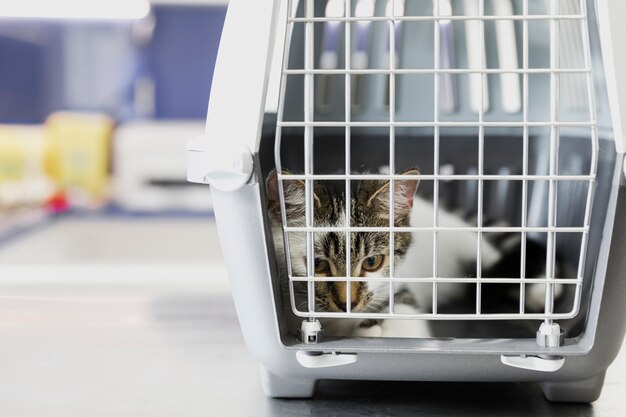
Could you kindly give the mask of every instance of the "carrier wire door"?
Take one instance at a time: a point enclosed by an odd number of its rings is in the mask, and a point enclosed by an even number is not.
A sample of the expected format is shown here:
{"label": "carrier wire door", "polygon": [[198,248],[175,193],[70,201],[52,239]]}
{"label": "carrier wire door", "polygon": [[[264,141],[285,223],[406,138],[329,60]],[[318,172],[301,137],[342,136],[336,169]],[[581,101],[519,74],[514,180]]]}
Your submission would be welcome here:
{"label": "carrier wire door", "polygon": [[[292,306],[295,314],[308,320],[320,318],[403,319],[410,318],[436,320],[518,320],[537,319],[541,324],[538,342],[547,346],[558,346],[560,330],[555,320],[573,318],[579,311],[597,165],[598,139],[585,2],[574,1],[564,14],[557,0],[545,2],[546,8],[539,14],[529,14],[529,1],[515,15],[489,14],[485,12],[485,2],[468,0],[457,5],[469,5],[470,15],[451,15],[450,2],[416,2],[388,1],[382,13],[356,14],[351,1],[329,1],[323,10],[314,1],[304,1],[299,14],[293,11],[295,1],[289,3],[287,32],[292,34],[299,26],[304,33],[303,60],[290,59],[290,49],[301,46],[287,40],[282,71],[282,95],[278,110],[275,149],[275,160],[281,192],[284,197],[283,181],[302,180],[306,186],[306,227],[290,227],[283,216],[285,242],[295,233],[306,233],[307,249],[307,277],[292,274],[291,257],[287,256]],[[361,277],[315,277],[313,245],[315,232],[346,233],[345,242],[350,242],[350,232],[383,232],[389,234],[392,249],[395,232],[433,232],[433,273],[431,277],[394,277],[393,261],[389,267],[389,313],[359,313],[351,311],[349,294],[347,312],[315,311],[315,283],[321,280],[338,281],[368,281]],[[408,128],[432,128],[434,151],[431,155],[416,157],[415,164],[422,164],[426,156],[434,161],[432,173],[416,174],[415,179],[432,182],[434,213],[431,226],[394,228],[394,193],[390,193],[389,227],[351,228],[347,217],[341,227],[321,228],[313,225],[313,189],[315,181],[345,180],[345,212],[349,214],[351,182],[363,180],[388,180],[392,190],[396,181],[412,177],[399,174],[396,162],[396,131]],[[481,45],[485,45],[485,26],[490,22],[516,23],[521,30],[521,63],[519,67],[487,68],[484,47],[475,48],[479,57],[468,57],[468,67],[480,62],[479,67],[442,68],[442,30],[453,22],[459,27],[465,24],[467,37]],[[398,47],[400,28],[413,24],[429,25],[434,31],[433,42],[426,51],[433,55],[431,68],[422,62],[414,66],[409,58],[401,65],[402,56],[387,60],[386,65],[370,68],[353,68],[355,30],[375,23],[387,31],[381,33],[386,49],[412,55],[425,52],[410,43]],[[522,235],[520,277],[490,277],[487,282],[481,275],[482,243],[484,233],[518,233]],[[452,228],[439,224],[440,184],[444,181],[477,183],[476,225],[468,228]],[[438,259],[438,235],[444,233],[476,233],[476,277],[441,276],[437,273]],[[483,223],[485,187],[496,182],[521,182],[521,222],[515,226],[488,226]],[[474,132],[477,136],[477,164],[475,173],[441,173],[439,163],[442,131],[449,128]],[[496,128],[520,133],[522,172],[488,174],[485,169],[485,157],[490,150],[485,145],[485,136]],[[356,129],[388,132],[388,173],[357,173],[351,163]],[[522,105],[517,115],[499,120],[486,115],[487,85],[495,76],[508,76],[521,87]],[[314,155],[315,139],[327,128],[342,128],[345,134],[345,160],[341,174],[317,174],[315,166],[325,155]],[[409,281],[431,283],[433,287],[432,312],[409,315],[394,314],[394,284]],[[461,314],[438,313],[438,283],[473,283],[476,287],[475,312]],[[589,144],[590,164],[574,176],[559,168],[559,149],[567,130],[572,128],[583,133]],[[557,221],[557,195],[560,184],[578,182],[586,189],[584,200],[575,203],[584,205],[583,221],[576,225],[559,225]],[[515,312],[482,313],[482,283],[519,285],[519,310]],[[480,105],[474,109],[472,98],[453,115],[443,115],[442,103],[444,80],[450,76],[467,78],[470,93],[478,92]],[[283,174],[283,133],[284,128],[301,128],[304,136],[304,174]],[[376,88],[375,81],[383,81],[388,100],[364,106],[366,110],[353,114],[353,84],[356,76],[383,75],[372,79],[369,88]],[[567,278],[555,276],[556,241],[570,235],[579,237],[577,274]],[[546,234],[545,278],[525,278],[527,234]],[[324,63],[325,49],[318,60],[315,51],[315,31],[320,29],[341,34],[343,59],[330,70]],[[432,101],[420,105],[432,107],[429,116],[396,106],[400,94],[416,96],[421,89],[411,75],[429,77]],[[546,172],[538,174],[529,170],[531,162],[529,139],[534,128],[546,131]],[[547,186],[546,224],[541,226],[528,224],[529,190]],[[293,114],[285,115],[285,93],[289,94],[287,81],[290,76],[302,76],[302,118],[296,120]],[[328,98],[321,109],[315,93],[328,93],[315,87],[316,81],[328,82],[329,77],[343,80],[342,100],[335,100],[336,109],[328,111]],[[530,76],[542,76],[548,84],[540,117],[530,117]],[[584,111],[563,111],[563,79],[576,81],[582,89]],[[534,313],[525,312],[525,296],[527,284],[541,284],[546,286],[544,312]],[[568,311],[558,313],[553,310],[556,283],[574,288],[574,297]],[[540,21],[548,29],[549,41],[544,43],[529,43],[529,25]],[[295,305],[294,282],[308,282],[308,302],[305,310]],[[581,55],[572,65],[562,67],[564,42],[574,43],[567,52]],[[548,65],[539,67],[530,57],[538,54],[535,49],[548,47]],[[562,40],[561,32],[573,28],[579,36],[572,40]],[[416,14],[430,7],[431,14]],[[286,213],[285,202],[281,199],[282,213]]]}

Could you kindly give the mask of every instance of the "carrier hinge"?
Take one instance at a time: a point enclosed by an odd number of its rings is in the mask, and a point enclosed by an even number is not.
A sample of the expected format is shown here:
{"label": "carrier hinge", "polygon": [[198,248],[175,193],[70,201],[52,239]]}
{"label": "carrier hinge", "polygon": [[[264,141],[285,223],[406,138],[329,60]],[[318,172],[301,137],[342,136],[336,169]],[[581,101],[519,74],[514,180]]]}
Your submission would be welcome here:
{"label": "carrier hinge", "polygon": [[315,344],[321,341],[323,331],[319,320],[306,320],[302,322],[300,332],[300,339],[303,343],[308,344]]}
{"label": "carrier hinge", "polygon": [[558,323],[550,323],[543,322],[537,332],[536,337],[537,344],[543,347],[558,347],[562,345],[564,340],[564,334]]}

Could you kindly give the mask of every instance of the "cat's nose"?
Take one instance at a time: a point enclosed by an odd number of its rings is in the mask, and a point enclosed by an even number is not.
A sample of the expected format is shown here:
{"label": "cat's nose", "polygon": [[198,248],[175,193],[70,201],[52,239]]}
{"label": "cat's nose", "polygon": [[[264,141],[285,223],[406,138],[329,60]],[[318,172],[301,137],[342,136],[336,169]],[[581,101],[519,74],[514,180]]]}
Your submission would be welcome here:
{"label": "cat's nose", "polygon": [[346,311],[347,309],[348,298],[350,298],[351,305],[351,310],[354,310],[359,301],[359,293],[360,283],[356,282],[350,282],[350,297],[348,295],[347,283],[343,282],[335,282],[334,285],[334,291],[333,300],[339,310]]}

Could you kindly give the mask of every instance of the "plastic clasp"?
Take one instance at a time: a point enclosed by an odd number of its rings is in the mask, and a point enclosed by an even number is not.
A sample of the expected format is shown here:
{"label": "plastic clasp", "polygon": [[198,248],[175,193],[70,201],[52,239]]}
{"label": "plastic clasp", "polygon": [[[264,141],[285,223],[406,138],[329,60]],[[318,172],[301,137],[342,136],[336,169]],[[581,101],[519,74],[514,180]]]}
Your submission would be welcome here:
{"label": "plastic clasp", "polygon": [[200,136],[189,140],[187,147],[187,179],[191,182],[208,184],[222,191],[233,191],[239,189],[248,182],[253,171],[253,160],[251,152],[242,144],[233,144],[223,141],[209,141],[206,136]]}
{"label": "plastic clasp", "polygon": [[504,364],[512,367],[530,370],[542,372],[556,372],[564,365],[565,359],[562,357],[550,357],[526,356],[517,356],[501,355],[501,362]]}
{"label": "plastic clasp", "polygon": [[351,353],[324,353],[318,352],[296,351],[296,360],[305,368],[320,368],[347,365],[356,362],[358,358],[357,354]]}

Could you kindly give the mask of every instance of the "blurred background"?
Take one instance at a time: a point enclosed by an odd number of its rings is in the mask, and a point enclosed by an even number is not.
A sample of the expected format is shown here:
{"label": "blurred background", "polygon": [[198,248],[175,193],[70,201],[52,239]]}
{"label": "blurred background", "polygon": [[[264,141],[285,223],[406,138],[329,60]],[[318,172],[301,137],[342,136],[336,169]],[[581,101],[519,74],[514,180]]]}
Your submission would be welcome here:
{"label": "blurred background", "polygon": [[[207,276],[207,268],[221,267],[214,230],[209,189],[186,182],[185,141],[202,133],[214,64],[227,5],[227,0],[95,0],[79,2],[71,0],[25,0],[3,3],[0,12],[0,282],[57,279],[85,281],[85,273],[77,266],[125,267],[141,265],[132,275],[101,273],[102,278],[132,281],[142,276],[171,279],[163,263],[175,269],[179,278]],[[95,279],[97,269],[89,269],[90,279]]]}
{"label": "blurred background", "polygon": [[[197,415],[197,409],[209,410],[220,403],[205,395],[214,381],[215,357],[241,356],[241,364],[224,363],[233,372],[240,368],[256,374],[256,366],[246,355],[233,309],[215,227],[209,188],[186,182],[186,141],[202,134],[216,55],[228,1],[224,0],[21,0],[0,2],[0,375],[0,415],[24,416],[43,415],[122,415]],[[257,376],[249,378],[257,386]]]}

